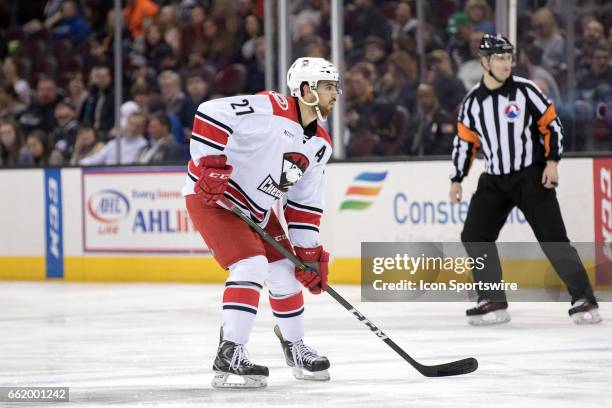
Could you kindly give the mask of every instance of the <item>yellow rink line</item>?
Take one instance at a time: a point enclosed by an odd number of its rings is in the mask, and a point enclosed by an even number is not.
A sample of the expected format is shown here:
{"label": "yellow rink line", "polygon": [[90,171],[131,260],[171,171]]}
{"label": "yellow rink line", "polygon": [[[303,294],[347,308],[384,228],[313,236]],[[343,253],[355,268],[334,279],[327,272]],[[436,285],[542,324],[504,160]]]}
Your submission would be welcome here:
{"label": "yellow rink line", "polygon": [[[83,282],[191,282],[216,283],[225,281],[227,272],[220,268],[212,257],[187,257],[181,258],[159,257],[91,257],[80,256],[64,258],[64,280]],[[520,287],[543,288],[562,286],[560,281],[546,260],[506,260],[501,262],[504,270],[504,279],[508,282],[516,282]],[[0,257],[0,280],[45,280],[45,257]],[[330,267],[330,283],[341,284],[359,284],[361,280],[360,273],[360,258],[335,258]],[[446,281],[454,279],[465,282],[466,275],[458,275],[451,272],[442,272],[437,281]],[[583,260],[591,281],[595,279],[594,264],[593,260]],[[597,289],[612,289],[611,285],[598,285]],[[546,271],[548,273],[524,273],[529,270]]]}

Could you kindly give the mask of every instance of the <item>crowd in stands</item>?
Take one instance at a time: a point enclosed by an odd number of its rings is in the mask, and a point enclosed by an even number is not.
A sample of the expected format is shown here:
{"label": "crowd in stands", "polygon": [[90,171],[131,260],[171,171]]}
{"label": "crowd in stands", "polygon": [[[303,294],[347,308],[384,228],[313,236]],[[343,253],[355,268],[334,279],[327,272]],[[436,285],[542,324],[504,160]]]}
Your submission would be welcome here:
{"label": "crowd in stands", "polygon": [[[195,110],[201,102],[219,97],[265,90],[265,47],[263,19],[263,0],[124,0],[122,38],[123,86],[119,128],[115,126],[115,89],[113,79],[113,54],[115,43],[113,2],[104,0],[24,0],[0,3],[0,167],[184,163],[188,157],[188,147]],[[449,155],[455,131],[457,108],[467,91],[480,81],[482,70],[476,51],[483,34],[495,32],[492,0],[427,0],[424,23],[416,20],[416,1],[345,0],[344,41],[346,65],[343,80],[346,128],[344,139],[347,156]],[[574,20],[575,44],[567,42],[566,2],[559,0],[519,0],[517,51],[515,73],[532,79],[555,103],[567,135],[566,150],[612,151],[612,3],[602,0],[575,0]],[[309,56],[330,58],[331,0],[293,0],[290,27],[293,57]],[[419,28],[423,32],[424,56],[418,56],[416,39]],[[568,55],[572,55],[575,76],[568,78]]]}

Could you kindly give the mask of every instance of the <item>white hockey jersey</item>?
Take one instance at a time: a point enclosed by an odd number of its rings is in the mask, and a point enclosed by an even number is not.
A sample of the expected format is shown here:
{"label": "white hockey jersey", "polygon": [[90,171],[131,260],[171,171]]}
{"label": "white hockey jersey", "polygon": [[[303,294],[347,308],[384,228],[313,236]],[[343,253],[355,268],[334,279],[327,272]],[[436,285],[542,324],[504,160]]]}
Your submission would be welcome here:
{"label": "white hockey jersey", "polygon": [[[182,192],[184,196],[194,193],[194,186],[199,176],[197,166],[202,157],[212,155],[225,155],[233,170],[225,196],[263,227],[267,224],[272,207],[277,200],[282,199],[291,242],[296,246],[309,247],[319,246],[319,224],[323,212],[324,168],[332,153],[332,144],[328,133],[314,121],[305,130],[302,126],[297,99],[272,92],[263,92],[256,95],[242,95],[213,100],[202,103],[196,112],[190,144],[190,159],[186,180]],[[225,207],[221,201],[217,203]]]}

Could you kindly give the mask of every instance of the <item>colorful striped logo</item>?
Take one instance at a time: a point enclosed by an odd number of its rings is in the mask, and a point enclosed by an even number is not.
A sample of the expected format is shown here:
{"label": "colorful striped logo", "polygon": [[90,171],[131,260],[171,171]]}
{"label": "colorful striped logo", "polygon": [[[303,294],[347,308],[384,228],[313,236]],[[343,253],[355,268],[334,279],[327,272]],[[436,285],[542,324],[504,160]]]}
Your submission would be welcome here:
{"label": "colorful striped logo", "polygon": [[371,206],[380,192],[388,171],[383,172],[363,172],[358,174],[353,180],[345,193],[345,198],[340,207],[340,210],[365,210]]}

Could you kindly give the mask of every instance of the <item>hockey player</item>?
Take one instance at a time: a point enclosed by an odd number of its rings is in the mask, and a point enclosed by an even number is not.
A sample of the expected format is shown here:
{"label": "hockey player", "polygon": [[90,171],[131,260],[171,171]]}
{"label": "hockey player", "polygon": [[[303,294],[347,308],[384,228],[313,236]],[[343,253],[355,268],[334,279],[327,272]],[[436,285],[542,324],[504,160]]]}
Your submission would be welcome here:
{"label": "hockey player", "polygon": [[[287,83],[291,93],[291,98],[272,92],[263,92],[257,95],[243,95],[213,100],[201,104],[196,112],[190,146],[191,158],[183,192],[190,217],[219,264],[229,271],[223,295],[223,322],[220,342],[213,366],[214,374],[212,385],[216,388],[241,387],[254,388],[266,386],[268,368],[251,362],[246,353],[246,348],[258,308],[260,293],[265,282],[269,290],[270,304],[277,323],[274,331],[279,338],[286,361],[298,379],[328,380],[329,361],[304,343],[304,303],[301,284],[314,294],[319,294],[327,288],[329,254],[322,247],[319,240],[319,224],[323,212],[324,168],[332,153],[332,140],[317,120],[325,121],[341,91],[339,73],[333,64],[321,58],[298,58],[287,71]],[[301,271],[268,244],[242,220],[227,209],[235,205],[285,247],[295,252],[302,261],[317,268],[318,273]],[[271,208],[278,200],[282,200],[288,228],[288,238]],[[229,375],[243,377],[240,383],[230,382]]]}
{"label": "hockey player", "polygon": [[[471,199],[461,238],[470,256],[476,258],[488,252],[485,270],[474,269],[474,281],[496,283],[501,281],[502,273],[499,258],[494,243],[512,208],[516,206],[522,211],[546,255],[567,287],[572,299],[569,315],[576,324],[597,323],[601,321],[596,300],[586,272],[575,249],[569,242],[555,191],[558,181],[557,166],[562,154],[563,129],[551,101],[529,80],[511,74],[514,46],[502,35],[487,35],[483,37],[479,48],[484,74],[482,81],[466,95],[459,110],[458,129],[452,154],[454,169],[451,178],[450,200],[459,203],[462,194],[461,181],[466,177],[478,149],[483,147],[486,172],[480,176],[477,189]],[[478,305],[466,312],[470,324],[477,325],[503,323],[510,321],[510,317],[506,310],[508,305],[504,291],[478,290]]]}

